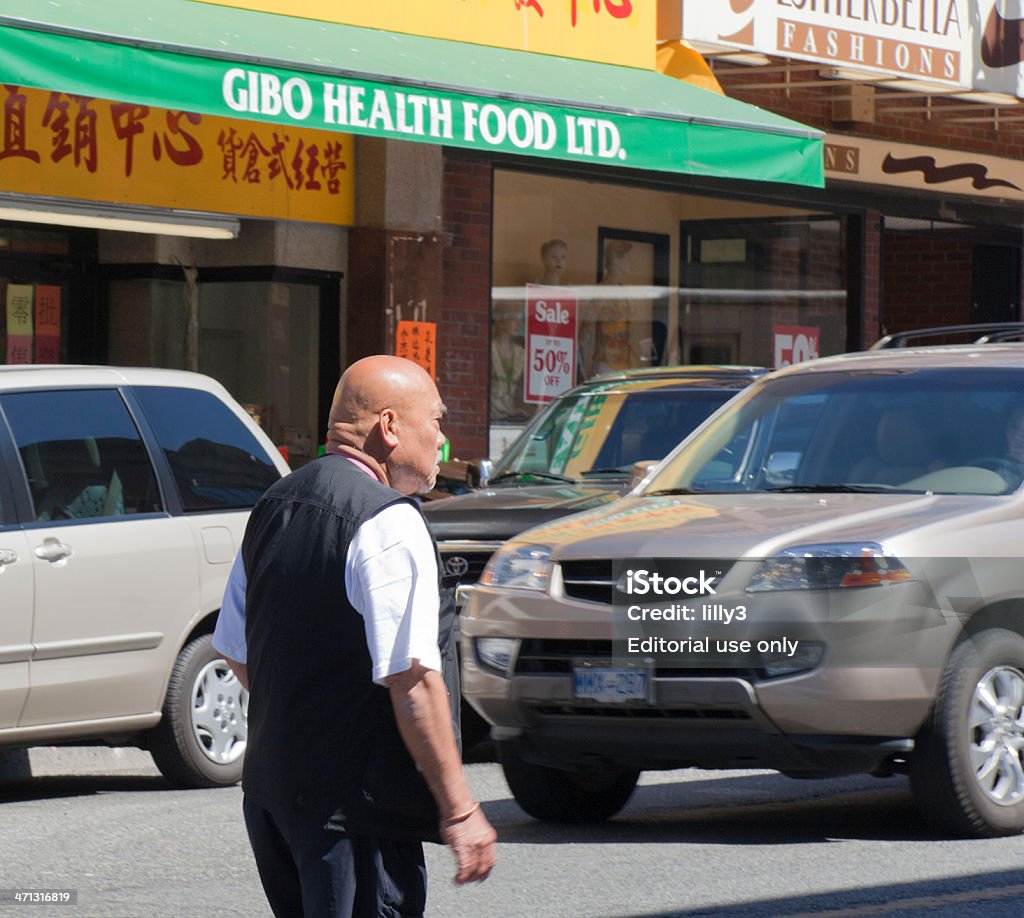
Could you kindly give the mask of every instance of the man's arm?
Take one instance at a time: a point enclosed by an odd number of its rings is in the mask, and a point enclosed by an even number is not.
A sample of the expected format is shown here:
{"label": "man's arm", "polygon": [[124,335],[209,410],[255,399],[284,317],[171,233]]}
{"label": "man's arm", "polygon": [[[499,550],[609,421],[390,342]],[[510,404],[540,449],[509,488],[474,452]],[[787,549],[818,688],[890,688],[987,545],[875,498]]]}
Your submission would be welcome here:
{"label": "man's arm", "polygon": [[399,730],[407,748],[422,774],[438,805],[442,840],[453,849],[457,863],[455,882],[459,884],[486,879],[494,865],[496,833],[473,798],[465,778],[451,723],[451,713],[446,686],[440,674],[415,662],[411,668],[388,678],[387,683]]}
{"label": "man's arm", "polygon": [[245,689],[249,689],[247,670],[247,655],[245,643],[245,596],[247,579],[240,550],[235,559],[227,581],[220,611],[213,636],[213,647],[220,653]]}
{"label": "man's arm", "polygon": [[464,775],[452,725],[452,712],[443,678],[438,643],[438,575],[436,553],[421,514],[411,505],[396,503],[361,525],[348,550],[346,561],[346,589],[350,602],[363,614],[375,682],[388,687],[401,737],[435,798],[441,818],[441,838],[453,849],[458,865],[456,883],[485,879],[494,863],[496,834],[472,797]]}
{"label": "man's arm", "polygon": [[222,654],[223,657],[236,677],[239,681],[244,689],[249,690],[249,684],[246,664],[234,660],[227,656]]}

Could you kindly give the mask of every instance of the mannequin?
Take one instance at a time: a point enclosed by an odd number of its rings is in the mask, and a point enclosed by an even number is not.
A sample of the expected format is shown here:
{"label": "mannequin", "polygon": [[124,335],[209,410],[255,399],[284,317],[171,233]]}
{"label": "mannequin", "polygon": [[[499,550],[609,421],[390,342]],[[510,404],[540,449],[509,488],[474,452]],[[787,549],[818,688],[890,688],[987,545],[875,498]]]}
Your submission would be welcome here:
{"label": "mannequin", "polygon": [[[634,307],[630,300],[611,289],[607,295],[599,298],[581,333],[583,346],[590,359],[584,363],[584,368],[587,378],[607,372],[640,366],[638,353],[632,339]],[[624,240],[609,240],[604,249],[604,276],[598,285],[611,287],[622,286],[632,270],[631,259],[632,243]]]}
{"label": "mannequin", "polygon": [[507,303],[495,306],[492,329],[491,350],[491,404],[492,416],[497,419],[523,419],[526,415],[523,389],[524,385],[523,375],[525,368],[525,349],[522,343],[523,310],[521,306]]}
{"label": "mannequin", "polygon": [[562,283],[561,278],[567,261],[568,247],[562,239],[551,239],[544,243],[540,249],[541,260],[544,268],[544,273],[538,282],[545,285],[558,286]]}

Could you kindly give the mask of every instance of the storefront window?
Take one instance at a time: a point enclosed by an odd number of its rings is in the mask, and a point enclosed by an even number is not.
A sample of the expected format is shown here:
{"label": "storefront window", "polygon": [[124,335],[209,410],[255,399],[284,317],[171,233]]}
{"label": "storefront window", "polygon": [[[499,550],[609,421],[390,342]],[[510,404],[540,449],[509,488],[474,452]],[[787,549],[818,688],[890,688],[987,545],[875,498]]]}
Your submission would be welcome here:
{"label": "storefront window", "polygon": [[792,207],[503,170],[495,172],[491,362],[491,455],[496,458],[537,411],[570,386],[603,373],[647,367],[701,363],[776,366],[847,350],[846,244],[843,219],[835,215]]}
{"label": "storefront window", "polygon": [[71,291],[68,277],[75,275],[76,265],[73,259],[73,233],[21,224],[0,224],[0,364],[60,363],[69,360],[69,314],[71,307]]}
{"label": "storefront window", "polygon": [[[320,287],[314,284],[238,280],[199,282],[192,291],[186,281],[136,279],[110,281],[110,363],[188,369],[191,349],[196,349],[197,369],[221,382],[278,445],[287,447],[289,463],[295,468],[314,458],[321,435],[318,408],[319,387],[317,354],[319,345]],[[194,341],[189,330],[189,295],[197,297],[198,326]]]}

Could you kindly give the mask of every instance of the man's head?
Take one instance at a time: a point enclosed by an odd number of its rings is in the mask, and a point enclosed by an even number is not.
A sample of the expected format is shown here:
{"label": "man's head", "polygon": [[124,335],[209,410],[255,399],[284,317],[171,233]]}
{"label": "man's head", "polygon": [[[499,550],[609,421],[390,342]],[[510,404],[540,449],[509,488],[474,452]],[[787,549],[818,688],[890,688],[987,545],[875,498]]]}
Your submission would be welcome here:
{"label": "man's head", "polygon": [[445,439],[439,427],[446,411],[435,384],[427,372],[411,361],[396,356],[376,355],[359,360],[345,370],[336,389],[328,422],[328,446],[348,446],[360,450],[378,461],[386,470],[391,486],[406,495],[432,489],[438,473],[439,450]]}

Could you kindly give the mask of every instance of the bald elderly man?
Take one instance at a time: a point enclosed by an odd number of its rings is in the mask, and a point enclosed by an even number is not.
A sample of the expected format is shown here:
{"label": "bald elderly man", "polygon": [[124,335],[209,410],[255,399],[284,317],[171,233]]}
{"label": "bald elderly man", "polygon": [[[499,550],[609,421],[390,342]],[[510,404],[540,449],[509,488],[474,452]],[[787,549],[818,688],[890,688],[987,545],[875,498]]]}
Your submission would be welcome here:
{"label": "bald elderly man", "polygon": [[459,689],[450,591],[442,588],[435,545],[412,495],[434,486],[445,408],[432,379],[420,366],[399,357],[373,356],[354,363],[344,373],[335,392],[328,425],[328,453],[271,486],[254,509],[229,581],[213,642],[250,690],[247,745],[243,772],[244,816],[265,893],[276,916],[414,916],[424,914],[427,883],[421,841],[441,841],[454,849],[457,884],[486,879],[494,863],[496,834],[470,792],[462,768],[458,740]]}

